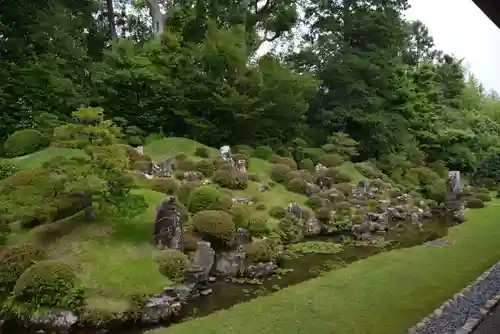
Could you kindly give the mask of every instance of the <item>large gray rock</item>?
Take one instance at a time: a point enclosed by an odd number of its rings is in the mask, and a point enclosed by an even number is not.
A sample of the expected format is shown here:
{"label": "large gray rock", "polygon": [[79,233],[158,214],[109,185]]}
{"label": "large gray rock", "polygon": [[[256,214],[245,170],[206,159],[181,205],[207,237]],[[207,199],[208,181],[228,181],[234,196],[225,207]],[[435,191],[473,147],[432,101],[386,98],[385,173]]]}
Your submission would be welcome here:
{"label": "large gray rock", "polygon": [[53,310],[36,315],[30,316],[30,324],[39,327],[52,331],[56,331],[62,333],[69,333],[74,327],[77,323],[79,319],[73,312],[70,311]]}
{"label": "large gray rock", "polygon": [[177,205],[175,197],[169,197],[160,204],[157,208],[157,213],[154,225],[154,240],[156,245],[161,249],[168,248],[183,251],[183,228],[180,213],[177,209]]}
{"label": "large gray rock", "polygon": [[245,261],[246,257],[244,252],[236,251],[231,251],[229,252],[225,252],[217,254],[216,257],[215,269],[216,273],[221,275],[228,276],[234,276],[245,273]]}

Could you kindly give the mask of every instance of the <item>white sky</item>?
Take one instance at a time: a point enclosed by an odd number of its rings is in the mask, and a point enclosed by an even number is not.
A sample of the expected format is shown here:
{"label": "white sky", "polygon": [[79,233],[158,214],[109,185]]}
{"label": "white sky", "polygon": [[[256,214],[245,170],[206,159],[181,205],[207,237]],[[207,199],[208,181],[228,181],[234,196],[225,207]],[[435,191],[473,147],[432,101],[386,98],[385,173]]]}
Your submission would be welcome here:
{"label": "white sky", "polygon": [[407,14],[408,19],[422,21],[428,28],[434,39],[436,47],[459,58],[463,58],[469,69],[487,89],[493,89],[500,93],[500,31],[476,5],[470,0],[409,0],[412,7]]}

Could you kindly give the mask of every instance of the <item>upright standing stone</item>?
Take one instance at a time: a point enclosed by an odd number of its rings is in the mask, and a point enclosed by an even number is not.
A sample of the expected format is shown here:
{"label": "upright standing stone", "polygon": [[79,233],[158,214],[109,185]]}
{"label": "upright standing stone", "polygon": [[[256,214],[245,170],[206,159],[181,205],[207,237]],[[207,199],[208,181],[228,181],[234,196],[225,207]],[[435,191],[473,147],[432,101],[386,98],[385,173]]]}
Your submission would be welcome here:
{"label": "upright standing stone", "polygon": [[154,226],[154,237],[155,243],[160,249],[167,248],[183,251],[183,229],[182,227],[183,223],[181,220],[180,214],[177,208],[175,197],[170,197],[162,202],[157,208],[157,213]]}
{"label": "upright standing stone", "polygon": [[446,187],[445,202],[446,216],[450,224],[461,224],[464,220],[463,218],[464,208],[463,204],[458,195],[462,190],[460,175],[460,171],[450,171],[447,178]]}
{"label": "upright standing stone", "polygon": [[208,280],[208,276],[213,266],[215,259],[215,251],[211,247],[210,242],[202,241],[198,241],[197,249],[194,258],[194,265],[202,269],[203,271],[203,278],[205,281]]}
{"label": "upright standing stone", "polygon": [[228,162],[232,162],[232,155],[230,147],[231,146],[225,145],[220,148],[220,153],[221,159]]}
{"label": "upright standing stone", "polygon": [[140,145],[142,146],[139,146],[135,148],[137,152],[141,153],[139,154],[144,154],[144,146]]}

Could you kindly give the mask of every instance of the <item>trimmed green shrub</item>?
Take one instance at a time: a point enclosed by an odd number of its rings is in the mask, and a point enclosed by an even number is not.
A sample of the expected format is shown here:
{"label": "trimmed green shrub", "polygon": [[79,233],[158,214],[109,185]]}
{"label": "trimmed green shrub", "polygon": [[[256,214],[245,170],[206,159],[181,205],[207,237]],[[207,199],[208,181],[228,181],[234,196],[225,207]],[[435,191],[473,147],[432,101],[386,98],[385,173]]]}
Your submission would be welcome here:
{"label": "trimmed green shrub", "polygon": [[217,202],[214,206],[213,209],[216,210],[225,211],[229,210],[232,206],[233,205],[232,198],[231,196],[227,194],[221,193],[220,197],[219,197]]}
{"label": "trimmed green shrub", "polygon": [[158,192],[164,193],[168,195],[173,195],[178,191],[179,187],[179,182],[173,178],[168,178],[170,179],[159,179],[143,180],[148,183],[150,188],[151,189]]}
{"label": "trimmed green shrub", "polygon": [[351,176],[337,168],[333,167],[330,167],[326,172],[326,176],[330,177],[334,183],[340,183],[351,182],[352,180]]}
{"label": "trimmed green shrub", "polygon": [[247,145],[236,145],[234,148],[233,154],[234,153],[247,155],[245,156],[250,157],[254,155],[254,150],[251,146]]}
{"label": "trimmed green shrub", "polygon": [[315,167],[314,162],[310,159],[304,159],[299,162],[300,169],[304,169],[310,171],[310,172],[314,172],[315,171]]}
{"label": "trimmed green shrub", "polygon": [[489,194],[490,192],[490,190],[489,189],[484,187],[481,187],[477,189],[476,192],[476,193],[480,194],[478,193]]}
{"label": "trimmed green shrub", "polygon": [[277,219],[283,218],[286,214],[286,209],[280,206],[274,206],[270,208],[268,212],[269,216],[270,216]]}
{"label": "trimmed green shrub", "polygon": [[197,171],[201,173],[206,177],[210,177],[214,174],[215,168],[213,162],[214,161],[206,160],[201,160],[197,162],[195,167],[196,171]]}
{"label": "trimmed green shrub", "polygon": [[482,200],[484,202],[490,202],[492,199],[489,193],[478,193],[474,196],[478,199]]}
{"label": "trimmed green shrub", "polygon": [[36,262],[39,261],[45,260],[47,256],[44,250],[32,244],[23,244],[21,245],[17,245],[5,248],[0,253],[0,294],[4,295],[12,291],[16,283],[16,282],[23,272]]}
{"label": "trimmed green shrub", "polygon": [[245,252],[249,263],[269,262],[274,260],[276,255],[274,248],[271,241],[267,239],[261,241],[250,243],[245,246]]}
{"label": "trimmed green shrub", "polygon": [[190,252],[197,251],[199,238],[198,238],[194,235],[191,233],[187,231],[183,233],[183,242],[184,252],[188,253]]}
{"label": "trimmed green shrub", "polygon": [[199,186],[192,190],[189,196],[188,203],[188,211],[194,213],[206,210],[214,209],[218,202],[221,195],[219,191],[215,188],[210,186]]}
{"label": "trimmed green shrub", "polygon": [[333,153],[332,154],[328,154],[324,155],[319,158],[319,162],[323,165],[327,167],[335,167],[339,166],[343,164],[344,160],[340,155]]}
{"label": "trimmed green shrub", "polygon": [[274,153],[271,147],[267,146],[259,146],[255,149],[254,154],[254,156],[257,158],[265,160],[268,160]]}
{"label": "trimmed green shrub", "polygon": [[156,260],[160,273],[175,282],[180,282],[184,277],[185,272],[188,268],[189,264],[189,260],[187,255],[177,250],[171,249],[164,249],[160,254],[156,259]]}
{"label": "trimmed green shrub", "polygon": [[201,185],[200,184],[199,182],[183,182],[180,186],[177,191],[177,196],[179,200],[182,204],[186,206],[188,205],[189,197],[192,191]]}
{"label": "trimmed green shrub", "polygon": [[174,164],[173,166],[175,170],[180,171],[185,171],[183,172],[190,171],[195,171],[196,169],[197,164],[195,161],[185,158],[187,159],[182,159],[180,160],[176,159]]}
{"label": "trimmed green shrub", "polygon": [[9,161],[5,159],[0,159],[0,180],[4,179],[10,176],[19,171],[19,168],[15,165]]}
{"label": "trimmed green shrub", "polygon": [[60,306],[75,287],[76,275],[73,269],[69,264],[56,260],[46,260],[37,262],[24,271],[17,281],[13,293],[14,298],[18,301],[28,303],[33,306],[52,307],[56,307]]}
{"label": "trimmed green shrub", "polygon": [[291,169],[288,165],[282,164],[278,164],[274,166],[273,166],[270,173],[270,176],[273,181],[280,183],[284,181],[287,173],[291,171]]}
{"label": "trimmed green shrub", "polygon": [[246,205],[240,204],[234,204],[229,211],[232,217],[235,227],[235,229],[242,228],[248,228],[250,212]]}
{"label": "trimmed green shrub", "polygon": [[293,192],[301,194],[305,194],[307,190],[307,183],[304,179],[300,178],[295,178],[288,182],[286,186],[287,190]]}
{"label": "trimmed green shrub", "polygon": [[4,152],[6,156],[13,157],[20,156],[33,153],[37,151],[41,148],[47,146],[49,143],[46,137],[40,132],[36,130],[32,129],[22,129],[24,130],[19,130],[13,133],[5,140],[4,145]]}
{"label": "trimmed green shrub", "polygon": [[207,148],[205,147],[197,147],[195,151],[195,156],[201,157],[204,158],[208,158],[209,156],[209,152]]}
{"label": "trimmed green shrub", "polygon": [[220,170],[216,171],[212,178],[212,182],[224,188],[231,188],[233,180],[232,177],[231,172],[228,170]]}
{"label": "trimmed green shrub", "polygon": [[309,207],[314,210],[316,210],[322,206],[323,204],[323,200],[320,196],[314,195],[307,199],[305,204]]}
{"label": "trimmed green shrub", "polygon": [[478,198],[470,198],[467,202],[467,208],[474,209],[480,208],[484,208],[485,206],[485,202]]}
{"label": "trimmed green shrub", "polygon": [[240,172],[234,171],[236,172],[233,172],[231,176],[232,176],[231,189],[235,189],[240,190],[246,189],[248,186],[248,178],[246,173]]}
{"label": "trimmed green shrub", "polygon": [[320,221],[324,223],[326,223],[330,221],[332,217],[331,214],[331,210],[325,207],[320,207],[320,208],[316,210],[316,218]]}
{"label": "trimmed green shrub", "polygon": [[194,231],[200,235],[205,240],[210,242],[215,246],[226,247],[232,244],[235,234],[235,226],[231,215],[223,211],[211,210],[203,211],[196,214],[193,218],[193,223]]}
{"label": "trimmed green shrub", "polygon": [[298,168],[297,164],[293,158],[279,156],[277,155],[274,157],[272,162],[277,165],[286,165],[292,170],[297,170]]}
{"label": "trimmed green shrub", "polygon": [[251,217],[248,221],[248,230],[250,231],[251,235],[256,237],[260,237],[269,233],[269,229],[267,223],[267,217],[263,216],[253,216],[255,217]]}
{"label": "trimmed green shrub", "polygon": [[293,179],[299,178],[303,178],[302,175],[302,173],[297,170],[290,170],[285,176],[284,183],[286,184]]}
{"label": "trimmed green shrub", "polygon": [[347,183],[341,183],[334,185],[334,187],[346,196],[347,196],[351,195],[353,188],[353,187],[351,184]]}

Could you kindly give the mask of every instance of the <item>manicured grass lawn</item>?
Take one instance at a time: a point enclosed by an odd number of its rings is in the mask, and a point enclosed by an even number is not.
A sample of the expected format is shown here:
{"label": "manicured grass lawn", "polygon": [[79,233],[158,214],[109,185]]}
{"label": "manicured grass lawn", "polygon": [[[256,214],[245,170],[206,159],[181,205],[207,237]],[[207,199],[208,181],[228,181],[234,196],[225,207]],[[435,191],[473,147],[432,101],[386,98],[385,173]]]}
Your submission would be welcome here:
{"label": "manicured grass lawn", "polygon": [[11,159],[11,160],[19,169],[23,170],[27,170],[36,168],[53,158],[65,156],[66,157],[80,156],[84,154],[81,150],[75,149],[53,147],[49,147],[31,154]]}
{"label": "manicured grass lawn", "polygon": [[47,249],[51,257],[61,259],[76,266],[79,280],[86,288],[87,301],[90,307],[110,311],[124,311],[128,304],[128,297],[135,293],[154,294],[161,292],[165,286],[172,283],[158,272],[155,261],[155,257],[160,251],[151,244],[154,218],[155,214],[155,206],[165,198],[164,194],[145,189],[134,190],[134,193],[143,195],[150,205],[147,211],[132,219],[128,219],[108,221],[86,222],[81,219],[81,214],[33,229],[25,235],[15,236],[15,241],[32,241],[43,244]]}
{"label": "manicured grass lawn", "polygon": [[383,253],[328,273],[323,276],[277,292],[211,315],[167,328],[148,331],[152,334],[248,334],[289,334],[293,333],[314,334],[332,333],[347,334],[395,334],[404,333],[424,317],[471,282],[488,268],[500,260],[500,248],[497,243],[500,238],[500,200],[495,200],[485,208],[468,212],[468,222],[451,229],[446,239],[457,241],[454,245],[440,246],[420,246]]}

